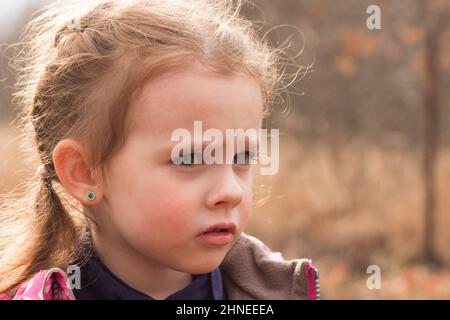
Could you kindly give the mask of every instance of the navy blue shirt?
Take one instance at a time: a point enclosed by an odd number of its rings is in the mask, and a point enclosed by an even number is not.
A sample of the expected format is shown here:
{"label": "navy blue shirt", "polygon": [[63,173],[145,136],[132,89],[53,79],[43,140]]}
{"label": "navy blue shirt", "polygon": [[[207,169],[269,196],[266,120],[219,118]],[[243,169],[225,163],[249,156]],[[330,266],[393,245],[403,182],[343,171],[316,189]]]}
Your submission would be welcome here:
{"label": "navy blue shirt", "polygon": [[[154,300],[153,298],[129,286],[115,275],[106,267],[95,253],[92,254],[86,263],[80,266],[81,272],[81,289],[72,289],[77,300]],[[222,300],[227,299],[223,286],[220,268],[217,268],[209,273],[197,275],[192,275],[192,282],[184,288],[168,296],[165,300]]]}

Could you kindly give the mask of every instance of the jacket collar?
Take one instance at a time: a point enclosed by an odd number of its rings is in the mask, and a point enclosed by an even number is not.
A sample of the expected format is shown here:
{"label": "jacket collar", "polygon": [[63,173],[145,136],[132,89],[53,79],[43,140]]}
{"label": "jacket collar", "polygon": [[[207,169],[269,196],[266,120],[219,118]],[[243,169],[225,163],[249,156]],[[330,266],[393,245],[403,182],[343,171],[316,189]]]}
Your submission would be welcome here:
{"label": "jacket collar", "polygon": [[224,286],[229,299],[250,299],[263,300],[272,299],[276,300],[319,299],[319,289],[318,272],[309,259],[297,259],[286,261],[279,252],[272,252],[265,244],[255,237],[242,233],[239,239],[230,250],[226,256],[221,266]]}

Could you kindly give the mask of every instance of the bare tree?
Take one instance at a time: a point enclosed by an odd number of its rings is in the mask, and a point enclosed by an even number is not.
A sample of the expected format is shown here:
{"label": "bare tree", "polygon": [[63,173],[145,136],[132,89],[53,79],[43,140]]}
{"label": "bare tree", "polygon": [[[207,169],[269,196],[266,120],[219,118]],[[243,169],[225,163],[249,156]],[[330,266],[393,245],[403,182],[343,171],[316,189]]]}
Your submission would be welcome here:
{"label": "bare tree", "polygon": [[441,53],[442,35],[448,25],[450,18],[448,11],[441,11],[432,7],[433,2],[428,2],[422,1],[421,3],[424,16],[425,31],[424,36],[424,63],[422,84],[423,98],[423,117],[424,121],[423,132],[423,150],[422,173],[424,184],[424,234],[423,251],[422,255],[425,260],[430,263],[440,263],[439,259],[435,246],[436,220],[436,188],[435,169],[437,164],[440,136],[440,111],[439,98],[440,94],[439,90],[440,68],[439,64]]}

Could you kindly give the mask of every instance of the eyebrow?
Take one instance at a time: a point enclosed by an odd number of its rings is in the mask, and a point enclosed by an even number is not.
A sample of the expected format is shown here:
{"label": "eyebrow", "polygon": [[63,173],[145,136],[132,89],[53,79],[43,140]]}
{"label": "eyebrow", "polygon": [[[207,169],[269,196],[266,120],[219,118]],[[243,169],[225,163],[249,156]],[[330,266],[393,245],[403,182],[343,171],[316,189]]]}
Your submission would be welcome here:
{"label": "eyebrow", "polygon": [[[194,141],[192,141],[190,145],[191,151],[193,151],[196,144],[197,143],[201,142],[202,151],[208,146],[211,144],[216,144],[216,142],[213,138],[212,141],[208,140]],[[179,141],[171,141],[170,143],[165,143],[164,146],[165,147],[161,147],[161,151],[169,151],[173,149],[174,147],[180,143],[182,143],[183,146],[187,147],[188,145],[187,143],[183,144],[183,142]],[[258,140],[260,139],[249,139],[247,135],[245,139],[245,144],[244,148],[249,149],[251,144],[255,145],[257,150],[259,149],[259,145]],[[227,145],[226,139],[223,139],[222,147],[226,147]],[[237,144],[234,138],[233,142],[233,146],[236,148]]]}

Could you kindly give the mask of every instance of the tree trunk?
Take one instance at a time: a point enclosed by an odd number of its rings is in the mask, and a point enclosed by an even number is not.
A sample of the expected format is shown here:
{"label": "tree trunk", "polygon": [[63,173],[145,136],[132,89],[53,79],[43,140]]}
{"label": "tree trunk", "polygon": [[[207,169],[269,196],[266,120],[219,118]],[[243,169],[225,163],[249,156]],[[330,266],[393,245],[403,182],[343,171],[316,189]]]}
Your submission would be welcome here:
{"label": "tree trunk", "polygon": [[437,200],[436,191],[435,170],[437,163],[440,133],[440,125],[439,90],[438,86],[439,80],[439,44],[442,25],[436,23],[432,25],[428,25],[425,33],[424,46],[425,55],[424,60],[423,99],[423,113],[424,119],[423,144],[424,150],[423,154],[422,171],[424,183],[424,239],[422,255],[426,262],[434,264],[439,263],[439,258],[435,246],[436,222],[436,204]]}

